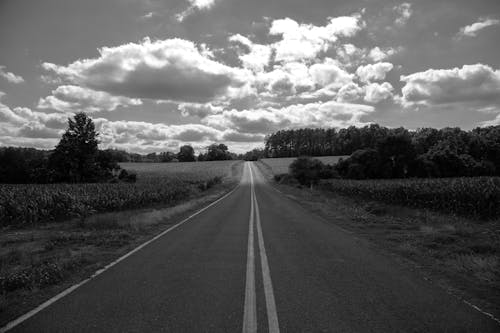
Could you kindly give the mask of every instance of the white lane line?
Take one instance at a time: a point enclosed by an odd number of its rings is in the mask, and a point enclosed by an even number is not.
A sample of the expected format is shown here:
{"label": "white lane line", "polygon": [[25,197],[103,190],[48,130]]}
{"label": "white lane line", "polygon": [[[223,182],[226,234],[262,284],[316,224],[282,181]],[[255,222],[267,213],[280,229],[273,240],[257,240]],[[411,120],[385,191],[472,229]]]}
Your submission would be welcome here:
{"label": "white lane line", "polygon": [[483,310],[477,306],[465,300],[463,300],[463,302],[477,311],[488,317],[494,321],[500,324],[500,320],[494,316],[494,315]]}
{"label": "white lane line", "polygon": [[257,332],[257,324],[256,301],[255,278],[255,264],[254,241],[254,204],[252,195],[252,191],[250,196],[251,206],[249,222],[248,247],[247,252],[246,284],[245,289],[244,317],[243,320],[243,333],[252,333]]}
{"label": "white lane line", "polygon": [[90,281],[125,259],[169,232],[177,228],[199,214],[231,195],[239,186],[239,183],[234,189],[220,198],[194,213],[180,222],[176,224],[135,248],[118,259],[107,265],[103,268],[97,271],[90,277],[68,288],[63,291],[40,305],[34,309],[21,316],[5,325],[4,327],[0,328],[0,333],[6,332],[30,318],[57,301]]}
{"label": "white lane line", "polygon": [[272,333],[280,333],[279,326],[274,294],[271,277],[263,236],[260,219],[260,215],[258,203],[254,188],[252,171],[252,167],[250,167],[252,187],[253,200],[255,204],[255,211],[257,231],[258,241],[261,263],[262,274],[265,297],[268,321],[268,331]]}

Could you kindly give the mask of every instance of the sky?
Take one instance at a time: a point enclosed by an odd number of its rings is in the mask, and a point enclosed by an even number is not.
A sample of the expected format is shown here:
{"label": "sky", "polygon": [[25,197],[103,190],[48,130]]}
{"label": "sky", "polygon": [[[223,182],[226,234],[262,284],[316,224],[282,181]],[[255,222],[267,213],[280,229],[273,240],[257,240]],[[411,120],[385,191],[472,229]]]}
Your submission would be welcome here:
{"label": "sky", "polygon": [[266,135],[281,129],[310,127],[339,128],[377,123],[384,126],[410,128],[459,126],[464,129],[500,124],[500,0],[416,0],[409,2],[386,0],[115,0],[30,0],[0,0],[0,146],[18,146],[53,149],[67,125],[67,118],[82,110],[92,117],[100,134],[100,148],[116,148],[139,153],[177,151],[181,145],[190,144],[199,152],[209,144],[223,142],[233,151],[242,152],[262,146]]}

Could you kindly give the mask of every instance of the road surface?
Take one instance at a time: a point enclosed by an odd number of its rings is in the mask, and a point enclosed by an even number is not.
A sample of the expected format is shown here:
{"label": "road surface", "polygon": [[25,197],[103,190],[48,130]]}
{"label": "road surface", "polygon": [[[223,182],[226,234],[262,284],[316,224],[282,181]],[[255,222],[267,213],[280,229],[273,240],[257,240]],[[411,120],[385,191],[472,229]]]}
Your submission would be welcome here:
{"label": "road surface", "polygon": [[12,328],[11,332],[283,332],[500,332],[498,323],[391,260],[370,248],[369,244],[312,214],[269,185],[256,167],[248,161],[245,165],[241,183],[231,194],[76,289]]}

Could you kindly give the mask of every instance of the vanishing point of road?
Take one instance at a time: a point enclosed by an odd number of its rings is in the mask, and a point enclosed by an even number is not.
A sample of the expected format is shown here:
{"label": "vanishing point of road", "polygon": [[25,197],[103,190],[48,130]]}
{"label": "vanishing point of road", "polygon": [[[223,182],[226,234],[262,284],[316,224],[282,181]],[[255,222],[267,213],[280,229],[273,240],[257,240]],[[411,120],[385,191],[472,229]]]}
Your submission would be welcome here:
{"label": "vanishing point of road", "polygon": [[500,332],[498,323],[388,257],[378,253],[365,241],[308,211],[273,188],[251,162],[246,162],[240,184],[233,191],[197,214],[177,225],[91,279],[51,301],[15,323],[10,332],[288,332]]}

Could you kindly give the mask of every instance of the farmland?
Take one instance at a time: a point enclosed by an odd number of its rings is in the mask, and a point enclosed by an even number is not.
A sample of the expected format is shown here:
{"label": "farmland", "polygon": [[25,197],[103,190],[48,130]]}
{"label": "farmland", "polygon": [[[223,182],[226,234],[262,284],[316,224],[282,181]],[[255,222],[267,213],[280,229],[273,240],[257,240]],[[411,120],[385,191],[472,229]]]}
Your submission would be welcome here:
{"label": "farmland", "polygon": [[124,168],[138,173],[138,183],[106,183],[84,184],[38,184],[0,185],[0,226],[13,225],[21,225],[58,220],[75,217],[83,217],[99,212],[139,208],[157,204],[171,205],[183,200],[187,199],[195,193],[206,189],[219,182],[225,177],[235,173],[236,161],[215,162],[177,163],[125,164]]}
{"label": "farmland", "polygon": [[[260,160],[264,165],[271,169],[274,175],[281,174],[289,172],[289,166],[296,158],[293,157],[289,158],[265,158]],[[318,157],[313,157],[323,162],[324,164],[328,164],[332,165],[338,162],[340,158],[346,159],[350,156],[322,156]]]}
{"label": "farmland", "polygon": [[[222,161],[218,162],[175,163],[124,163],[122,167],[137,174],[137,183],[41,184],[0,184],[0,286],[0,323],[4,323],[38,304],[51,294],[55,294],[71,281],[75,282],[87,277],[104,264],[118,257],[166,228],[179,216],[210,202],[232,187],[241,172],[241,161]],[[222,182],[218,187],[212,186]]]}
{"label": "farmland", "polygon": [[120,163],[120,166],[125,170],[137,173],[139,181],[146,181],[151,179],[166,178],[190,182],[207,181],[218,177],[222,178],[230,175],[234,172],[233,167],[238,162],[234,161],[210,161],[206,162],[198,162],[194,163],[190,162],[168,163]]}
{"label": "farmland", "polygon": [[500,177],[464,177],[462,178],[409,179],[371,180],[353,180],[337,179],[327,180],[322,183],[322,188],[329,191],[344,195],[378,201],[384,203],[402,205],[417,208],[429,209],[451,214],[487,219],[500,216]]}

